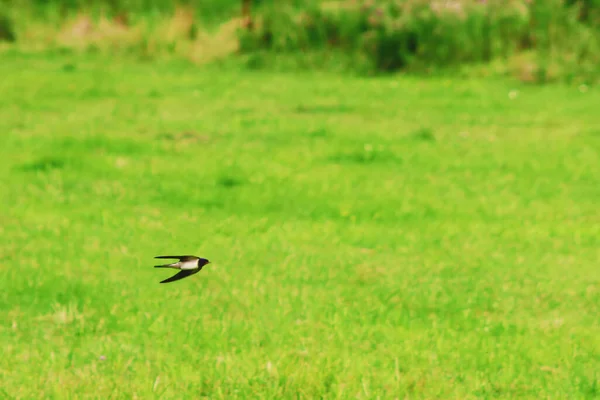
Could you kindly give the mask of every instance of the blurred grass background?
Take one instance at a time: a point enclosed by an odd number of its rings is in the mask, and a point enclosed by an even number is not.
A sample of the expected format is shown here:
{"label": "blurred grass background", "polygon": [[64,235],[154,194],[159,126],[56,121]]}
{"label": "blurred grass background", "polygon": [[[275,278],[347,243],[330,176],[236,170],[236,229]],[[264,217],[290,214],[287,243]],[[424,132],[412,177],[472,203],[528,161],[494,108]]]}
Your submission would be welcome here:
{"label": "blurred grass background", "polygon": [[[239,1],[191,2],[20,2],[0,1],[0,298],[0,398],[173,398],[336,398],[552,398],[591,399],[600,397],[600,212],[600,126],[597,72],[598,3],[549,1],[455,2],[253,2],[251,30],[246,28]],[[193,253],[213,261],[200,274],[173,284],[159,285],[171,272],[153,269],[155,254]]]}
{"label": "blurred grass background", "polygon": [[235,55],[250,68],[281,66],[299,68],[338,68],[366,74],[399,71],[431,74],[440,71],[511,75],[527,82],[564,81],[589,84],[597,81],[600,62],[600,3],[596,0],[498,0],[494,1],[472,0],[437,1],[423,0],[350,0],[344,1],[288,0],[280,1],[260,0],[248,1],[254,29],[246,29],[245,19],[240,18],[244,0],[204,1],[116,0],[66,1],[3,0],[0,4],[0,38],[19,40],[31,46],[52,47],[126,53],[144,58],[171,55],[200,63],[210,62]]}

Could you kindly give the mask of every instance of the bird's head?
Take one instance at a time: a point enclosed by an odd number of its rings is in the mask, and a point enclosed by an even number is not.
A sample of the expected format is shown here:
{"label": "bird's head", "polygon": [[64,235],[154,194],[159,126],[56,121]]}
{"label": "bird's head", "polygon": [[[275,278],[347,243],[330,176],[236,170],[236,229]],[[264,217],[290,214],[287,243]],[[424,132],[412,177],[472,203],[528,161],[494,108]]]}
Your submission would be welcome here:
{"label": "bird's head", "polygon": [[201,258],[198,259],[198,264],[200,267],[205,266],[205,265],[210,263],[211,262],[207,259]]}

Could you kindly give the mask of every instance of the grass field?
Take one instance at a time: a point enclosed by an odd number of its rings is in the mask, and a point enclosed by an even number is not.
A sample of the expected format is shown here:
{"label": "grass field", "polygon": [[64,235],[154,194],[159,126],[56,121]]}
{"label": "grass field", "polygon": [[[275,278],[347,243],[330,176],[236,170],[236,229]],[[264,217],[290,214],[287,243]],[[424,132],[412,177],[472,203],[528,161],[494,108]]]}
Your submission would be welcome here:
{"label": "grass field", "polygon": [[[324,74],[254,73],[169,62],[145,64],[93,56],[12,54],[0,54],[0,259],[0,382],[0,398],[43,399],[324,398],[328,399],[473,398],[591,399],[600,397],[600,94],[596,88],[522,85],[511,82],[390,77],[371,80]],[[197,254],[213,261],[198,274],[176,283],[158,284],[173,271],[154,269],[156,254]]]}

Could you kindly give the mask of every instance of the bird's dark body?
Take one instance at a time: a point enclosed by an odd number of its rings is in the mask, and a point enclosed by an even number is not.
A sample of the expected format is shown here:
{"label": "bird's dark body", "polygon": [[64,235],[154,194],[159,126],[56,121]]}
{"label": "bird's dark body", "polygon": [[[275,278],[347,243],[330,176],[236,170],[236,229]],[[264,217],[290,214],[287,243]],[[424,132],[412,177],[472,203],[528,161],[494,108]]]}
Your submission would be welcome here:
{"label": "bird's dark body", "polygon": [[197,273],[207,264],[211,262],[205,258],[201,258],[191,255],[183,255],[181,256],[156,256],[155,259],[179,259],[179,261],[174,263],[160,265],[156,265],[155,268],[172,268],[181,270],[177,274],[167,279],[160,282],[161,283],[167,283],[179,280]]}

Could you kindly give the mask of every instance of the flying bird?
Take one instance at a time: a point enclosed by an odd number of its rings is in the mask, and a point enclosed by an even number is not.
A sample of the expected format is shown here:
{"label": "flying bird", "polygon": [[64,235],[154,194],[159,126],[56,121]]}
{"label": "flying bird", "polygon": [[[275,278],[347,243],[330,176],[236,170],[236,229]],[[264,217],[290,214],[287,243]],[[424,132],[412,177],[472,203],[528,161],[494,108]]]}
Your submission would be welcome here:
{"label": "flying bird", "polygon": [[155,268],[169,268],[178,269],[181,271],[173,276],[160,282],[161,283],[166,283],[176,281],[197,273],[207,264],[211,262],[207,259],[201,258],[191,255],[183,255],[181,256],[156,256],[155,259],[179,259],[179,261],[173,263],[160,265],[156,265]]}

